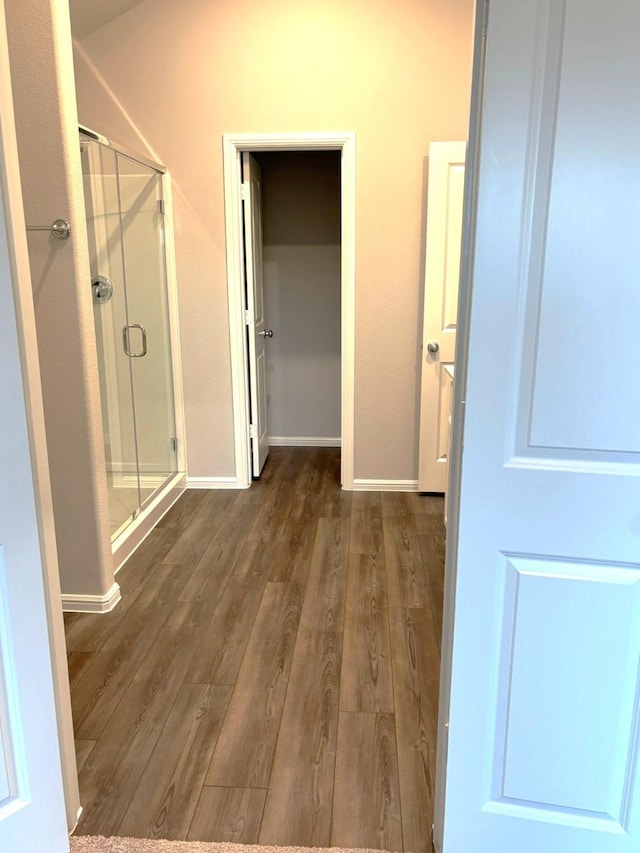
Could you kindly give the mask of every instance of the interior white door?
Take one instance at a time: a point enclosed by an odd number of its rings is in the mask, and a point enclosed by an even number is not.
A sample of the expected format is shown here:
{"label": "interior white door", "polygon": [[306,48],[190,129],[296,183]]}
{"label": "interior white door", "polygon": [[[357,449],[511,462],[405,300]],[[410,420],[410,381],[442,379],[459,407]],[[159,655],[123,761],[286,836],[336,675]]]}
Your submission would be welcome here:
{"label": "interior white door", "polygon": [[430,145],[429,156],[424,304],[421,386],[419,460],[419,490],[423,492],[442,492],[446,491],[452,384],[456,338],[457,308],[459,283],[466,142],[435,142]]}
{"label": "interior white door", "polygon": [[266,341],[271,331],[266,329],[264,313],[262,262],[263,243],[262,230],[261,172],[259,164],[249,152],[242,153],[243,180],[243,197],[247,306],[247,322],[249,361],[252,471],[254,477],[259,477],[269,452],[267,421],[266,360]]}
{"label": "interior white door", "polygon": [[638,777],[640,738],[640,396],[638,392],[638,330],[640,326],[640,171],[635,141],[640,139],[639,56],[640,6],[636,0],[586,3],[581,0],[491,0],[480,142],[466,389],[458,393],[465,400],[443,848],[446,853],[626,853],[640,850],[640,789]]}
{"label": "interior white door", "polygon": [[0,437],[0,666],[0,850],[15,853],[32,853],[37,850],[65,853],[69,850],[56,722],[43,576],[27,420],[27,403],[21,358],[23,341],[19,336],[16,295],[20,287],[31,297],[24,236],[18,259],[12,228],[24,229],[7,54],[4,6],[0,5]]}

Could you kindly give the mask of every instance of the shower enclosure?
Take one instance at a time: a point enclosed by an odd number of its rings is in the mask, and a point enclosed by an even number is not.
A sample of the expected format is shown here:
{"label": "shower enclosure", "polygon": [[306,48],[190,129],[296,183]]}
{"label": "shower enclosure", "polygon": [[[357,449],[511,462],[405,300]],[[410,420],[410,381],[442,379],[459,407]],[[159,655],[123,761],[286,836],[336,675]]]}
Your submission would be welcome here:
{"label": "shower enclosure", "polygon": [[181,480],[179,462],[167,262],[163,184],[163,167],[134,159],[104,142],[80,132],[91,276],[91,283],[97,348],[112,540],[114,554],[151,507]]}

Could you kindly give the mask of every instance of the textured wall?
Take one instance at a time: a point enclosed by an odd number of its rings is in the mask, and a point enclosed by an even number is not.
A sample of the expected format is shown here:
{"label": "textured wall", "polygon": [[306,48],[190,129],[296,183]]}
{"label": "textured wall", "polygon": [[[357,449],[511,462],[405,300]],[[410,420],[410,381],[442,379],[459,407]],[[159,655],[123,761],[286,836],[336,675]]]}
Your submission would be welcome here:
{"label": "textured wall", "polygon": [[47,225],[60,216],[72,222],[72,237],[62,242],[43,232],[28,232],[29,252],[33,288],[61,587],[63,594],[104,595],[113,585],[99,393],[84,219],[84,211],[68,15],[63,4],[50,0],[11,0],[5,3],[23,196],[27,225]]}
{"label": "textured wall", "polygon": [[275,336],[267,341],[267,370],[268,428],[270,436],[339,438],[341,430],[341,349],[340,332],[341,298],[340,239],[340,156],[338,152],[277,152],[257,156],[262,168],[263,272],[266,323]]}
{"label": "textured wall", "polygon": [[357,166],[355,433],[355,477],[375,479],[417,479],[417,440],[426,155],[430,141],[464,138],[467,134],[473,0],[401,0],[393,3],[329,0],[320,4],[283,0],[190,0],[177,8],[173,0],[148,0],[83,40],[75,53],[80,121],[168,165],[174,180],[177,230],[176,242],[179,283],[189,474],[202,477],[234,475],[234,462],[225,259],[221,138],[223,132],[355,130]]}

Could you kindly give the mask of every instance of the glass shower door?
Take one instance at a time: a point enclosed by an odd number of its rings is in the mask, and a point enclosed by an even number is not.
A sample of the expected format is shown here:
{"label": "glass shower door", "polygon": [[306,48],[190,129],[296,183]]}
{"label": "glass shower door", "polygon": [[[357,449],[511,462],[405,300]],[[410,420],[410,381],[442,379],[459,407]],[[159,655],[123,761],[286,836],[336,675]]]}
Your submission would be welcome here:
{"label": "glass shower door", "polygon": [[82,142],[84,182],[104,433],[112,538],[119,536],[158,490],[178,471],[165,248],[161,174],[151,167],[133,160],[98,142]]}
{"label": "glass shower door", "polygon": [[170,477],[177,472],[177,457],[167,280],[165,254],[164,210],[161,176],[154,170],[118,154],[118,169],[123,251],[128,311],[128,326],[123,332],[123,339],[130,358],[136,426],[138,468],[142,504]]}

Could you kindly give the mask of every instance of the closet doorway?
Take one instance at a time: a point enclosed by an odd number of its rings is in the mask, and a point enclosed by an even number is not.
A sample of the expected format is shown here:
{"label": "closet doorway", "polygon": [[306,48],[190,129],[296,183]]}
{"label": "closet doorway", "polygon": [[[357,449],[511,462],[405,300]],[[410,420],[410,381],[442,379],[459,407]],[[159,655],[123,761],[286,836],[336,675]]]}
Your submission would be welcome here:
{"label": "closet doorway", "polygon": [[289,136],[224,136],[225,200],[229,312],[237,485],[246,488],[263,467],[270,445],[341,445],[341,481],[344,488],[353,487],[353,426],[355,167],[353,133]]}

